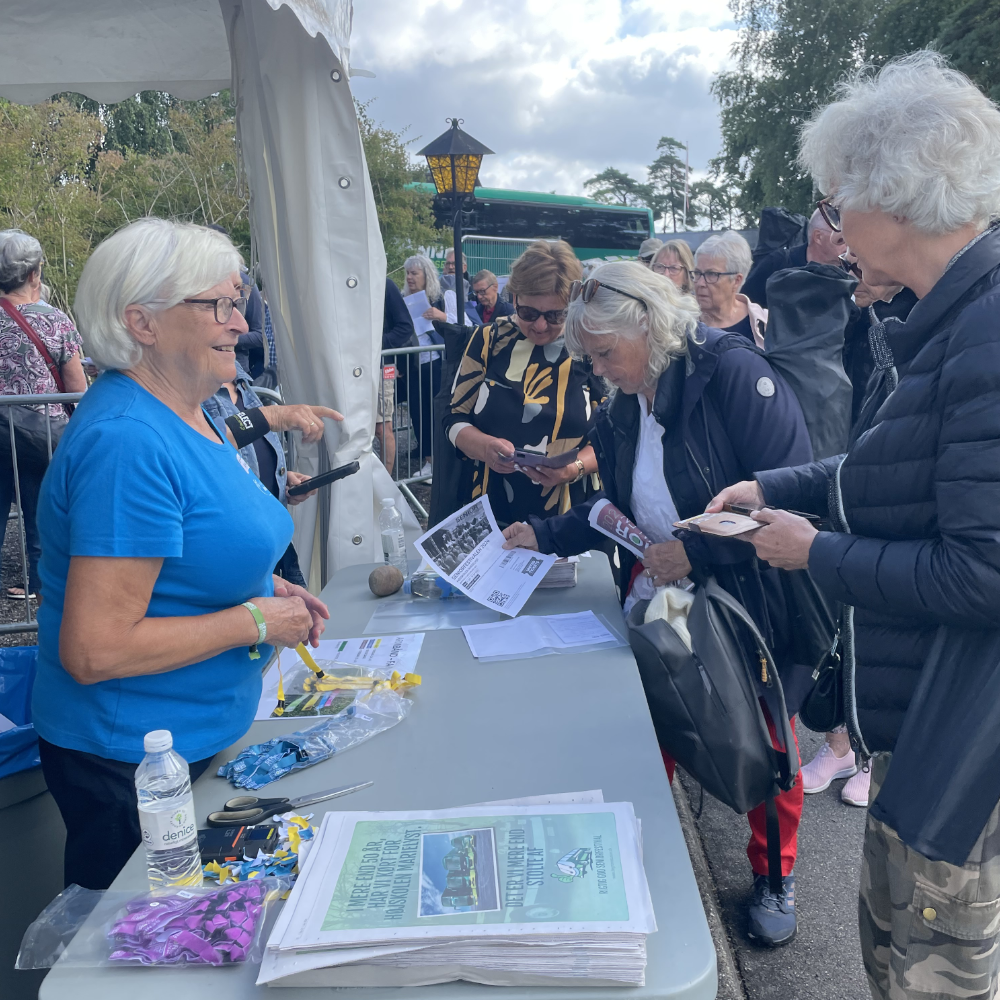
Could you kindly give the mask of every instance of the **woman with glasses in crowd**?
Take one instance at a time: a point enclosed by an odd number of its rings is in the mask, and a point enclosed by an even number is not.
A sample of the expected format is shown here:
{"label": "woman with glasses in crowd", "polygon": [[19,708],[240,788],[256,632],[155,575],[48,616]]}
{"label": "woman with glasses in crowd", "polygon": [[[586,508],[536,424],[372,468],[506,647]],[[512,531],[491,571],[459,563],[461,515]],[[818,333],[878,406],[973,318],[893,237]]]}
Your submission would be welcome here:
{"label": "woman with glasses in crowd", "polygon": [[693,293],[693,287],[691,273],[694,269],[694,259],[690,248],[686,241],[679,239],[675,239],[667,242],[657,251],[652,260],[650,267],[652,271],[669,279],[683,292],[687,294]]}
{"label": "woman with glasses in crowd", "polygon": [[691,272],[694,292],[701,310],[701,318],[707,326],[742,335],[762,349],[768,312],[739,292],[752,265],[752,257],[749,245],[737,232],[726,231],[707,238],[695,251],[695,266]]}
{"label": "woman with glasses in crowd", "polygon": [[328,610],[305,590],[271,575],[293,535],[291,518],[208,417],[201,403],[236,376],[234,349],[246,329],[240,255],[226,236],[203,227],[148,218],[123,228],[97,247],[82,271],[74,307],[88,353],[103,371],[75,411],[43,482],[38,510],[43,552],[39,569],[45,599],[39,609],[39,654],[32,709],[44,776],[66,824],[65,881],[94,889],[105,889],[141,842],[134,779],[147,732],[166,728],[195,778],[205,771],[214,755],[244,735],[253,720],[270,645],[291,646],[320,637]]}
{"label": "woman with glasses in crowd", "polygon": [[[565,557],[607,544],[587,519],[594,500],[605,496],[654,541],[640,564],[626,548],[618,547],[619,589],[626,607],[691,574],[711,575],[741,602],[761,628],[781,674],[790,715],[810,685],[813,664],[797,665],[794,638],[777,572],[758,562],[747,543],[688,532],[676,538],[674,522],[701,513],[720,485],[741,481],[744,470],[767,469],[811,456],[812,451],[802,412],[793,392],[743,336],[706,327],[693,300],[660,276],[629,262],[603,264],[585,283],[575,286],[566,321],[566,343],[573,357],[592,359],[593,372],[619,389],[597,412],[591,436],[603,491],[561,516],[544,520],[534,516],[505,530],[506,547],[522,546]],[[803,798],[801,783],[778,796],[783,884],[781,894],[772,894],[768,881],[765,805],[749,813],[751,836],[748,852],[754,879],[749,916],[749,934],[771,946],[790,942],[796,931],[793,870]],[[769,714],[777,711],[772,689],[760,685],[759,693]]]}
{"label": "woman with glasses in crowd", "polygon": [[[584,363],[570,357],[562,334],[571,285],[582,276],[581,264],[567,242],[538,242],[531,245],[513,264],[509,281],[516,311],[476,330],[463,356],[454,385],[451,407],[444,421],[449,439],[459,452],[474,463],[470,493],[462,502],[487,494],[499,525],[504,526],[532,515],[542,518],[563,512],[584,499],[589,476],[597,470],[593,449],[586,440],[592,413],[604,394]],[[580,449],[574,460],[559,468],[519,465],[514,458],[515,448],[555,457]]]}

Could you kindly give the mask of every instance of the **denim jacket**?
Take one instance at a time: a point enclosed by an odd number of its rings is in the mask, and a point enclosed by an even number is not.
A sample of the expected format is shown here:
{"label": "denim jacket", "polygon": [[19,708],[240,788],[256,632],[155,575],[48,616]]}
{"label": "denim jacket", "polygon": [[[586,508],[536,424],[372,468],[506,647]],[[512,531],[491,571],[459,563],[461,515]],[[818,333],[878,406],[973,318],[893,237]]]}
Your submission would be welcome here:
{"label": "denim jacket", "polygon": [[[225,432],[224,420],[240,411],[232,401],[227,388],[223,385],[216,394],[210,397],[202,405],[205,410],[224,436]],[[264,437],[268,444],[274,451],[276,456],[276,476],[279,492],[278,498],[283,505],[287,503],[286,491],[287,477],[286,461],[280,436],[272,430]],[[236,366],[237,373],[235,381],[246,408],[259,407],[263,405],[253,389],[249,375],[237,361]],[[252,443],[240,449],[240,455],[255,475],[259,475],[256,453]]]}

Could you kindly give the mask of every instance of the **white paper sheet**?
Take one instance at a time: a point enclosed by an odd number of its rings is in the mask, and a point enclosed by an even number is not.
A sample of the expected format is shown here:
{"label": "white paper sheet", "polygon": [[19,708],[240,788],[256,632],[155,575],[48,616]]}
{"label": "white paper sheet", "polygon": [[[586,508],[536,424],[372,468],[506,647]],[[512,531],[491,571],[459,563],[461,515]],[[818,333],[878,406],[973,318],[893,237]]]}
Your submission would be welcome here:
{"label": "white paper sheet", "polygon": [[491,624],[464,626],[463,630],[473,656],[478,658],[530,653],[545,649],[562,650],[590,644],[617,642],[617,638],[601,622],[591,610],[585,612],[548,616],[523,616],[510,621]]}
{"label": "white paper sheet", "polygon": [[1,713],[0,714],[0,733],[6,732],[17,727],[18,725]]}
{"label": "white paper sheet", "polygon": [[488,497],[480,497],[438,524],[415,541],[416,548],[438,573],[472,599],[493,610],[497,610],[512,617],[517,614],[557,558],[554,554],[543,554],[527,549],[503,550],[504,538],[494,518]]}
{"label": "white paper sheet", "polygon": [[402,297],[403,298],[414,325],[415,332],[419,335],[429,333],[433,328],[432,321],[424,318],[423,313],[431,307],[425,291],[422,290]]}

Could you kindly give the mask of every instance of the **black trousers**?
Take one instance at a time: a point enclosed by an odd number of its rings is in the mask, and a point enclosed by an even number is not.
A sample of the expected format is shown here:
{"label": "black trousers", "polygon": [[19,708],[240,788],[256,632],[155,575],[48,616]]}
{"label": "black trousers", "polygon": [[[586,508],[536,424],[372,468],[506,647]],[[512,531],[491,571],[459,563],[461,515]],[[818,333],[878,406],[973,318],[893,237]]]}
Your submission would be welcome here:
{"label": "black trousers", "polygon": [[[76,884],[89,889],[107,889],[142,841],[134,777],[138,765],[60,747],[38,738],[43,775],[63,818],[67,833],[65,851],[64,885]],[[211,757],[188,765],[192,782],[202,775],[212,762]]]}

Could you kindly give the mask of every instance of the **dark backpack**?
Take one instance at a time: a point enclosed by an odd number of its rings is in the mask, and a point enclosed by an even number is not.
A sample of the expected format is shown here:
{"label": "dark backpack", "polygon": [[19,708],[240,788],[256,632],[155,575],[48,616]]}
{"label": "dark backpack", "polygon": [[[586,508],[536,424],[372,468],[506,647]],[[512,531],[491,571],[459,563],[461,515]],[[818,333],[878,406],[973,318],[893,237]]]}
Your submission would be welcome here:
{"label": "dark backpack", "polygon": [[791,212],[781,207],[764,207],[761,212],[757,244],[752,253],[752,257],[755,262],[775,250],[795,246],[807,242],[807,227],[808,221],[804,216]]}

